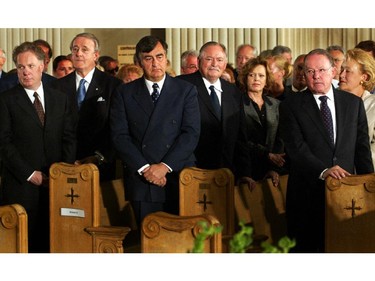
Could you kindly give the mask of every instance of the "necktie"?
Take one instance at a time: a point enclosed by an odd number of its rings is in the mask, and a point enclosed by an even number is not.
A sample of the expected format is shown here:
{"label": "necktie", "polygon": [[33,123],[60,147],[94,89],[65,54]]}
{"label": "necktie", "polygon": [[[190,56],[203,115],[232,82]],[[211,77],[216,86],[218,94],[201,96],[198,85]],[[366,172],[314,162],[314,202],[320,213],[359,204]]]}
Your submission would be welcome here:
{"label": "necktie", "polygon": [[325,95],[318,98],[322,101],[321,102],[320,109],[323,121],[324,124],[329,134],[332,144],[334,144],[334,143],[333,122],[331,112],[328,106],[327,101],[327,96],[326,97]]}
{"label": "necktie", "polygon": [[44,112],[43,107],[38,96],[37,92],[34,92],[34,98],[35,96],[34,103],[33,103],[39,118],[43,126],[44,126],[45,117],[45,113]]}
{"label": "necktie", "polygon": [[158,90],[158,85],[159,84],[155,83],[151,86],[153,87],[153,91],[151,95],[153,103],[155,104],[157,101],[160,95],[159,91]]}
{"label": "necktie", "polygon": [[216,114],[219,119],[221,119],[221,108],[218,97],[215,90],[213,85],[212,85],[209,87],[211,92],[210,93],[211,100]]}
{"label": "necktie", "polygon": [[81,79],[79,85],[77,92],[77,99],[78,103],[78,107],[79,109],[85,97],[86,93],[85,83],[86,81],[85,79]]}

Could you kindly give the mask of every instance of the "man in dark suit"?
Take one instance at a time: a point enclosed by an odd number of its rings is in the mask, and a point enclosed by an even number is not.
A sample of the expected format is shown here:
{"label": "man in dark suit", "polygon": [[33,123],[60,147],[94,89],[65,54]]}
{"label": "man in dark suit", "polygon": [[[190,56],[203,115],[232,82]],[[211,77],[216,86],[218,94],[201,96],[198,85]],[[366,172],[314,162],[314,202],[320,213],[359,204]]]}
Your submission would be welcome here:
{"label": "man in dark suit", "polygon": [[179,190],[178,179],[179,173],[184,167],[195,166],[194,150],[198,142],[200,130],[200,119],[196,88],[191,84],[166,74],[167,64],[167,45],[165,41],[153,36],[146,36],[140,40],[136,46],[136,55],[144,71],[143,77],[119,87],[115,94],[111,108],[111,116],[110,120],[112,140],[119,155],[124,164],[124,178],[126,199],[131,202],[139,227],[143,219],[147,214],[158,211],[164,211],[174,214],[179,214]]}
{"label": "man in dark suit", "polygon": [[[82,33],[75,36],[72,41],[70,47],[72,54],[72,60],[75,71],[64,77],[55,81],[56,87],[60,89],[69,95],[72,101],[75,114],[78,121],[77,130],[77,155],[78,163],[95,163],[99,168],[101,181],[107,181],[115,178],[116,164],[114,151],[110,140],[109,123],[109,111],[112,94],[116,88],[122,81],[101,71],[96,68],[100,50],[99,40],[92,33]],[[82,101],[78,101],[77,90],[82,79],[84,90]]]}
{"label": "man in dark suit", "polygon": [[1,181],[1,191],[2,195],[1,204],[20,204],[25,208],[28,218],[28,231],[29,252],[49,252],[49,207],[48,178],[50,165],[57,162],[74,163],[76,149],[75,124],[69,100],[66,94],[43,84],[41,81],[44,64],[44,52],[32,42],[25,42],[14,49],[14,60],[17,70],[19,82],[16,86],[0,95],[0,149],[2,162]]}
{"label": "man in dark suit", "polygon": [[[367,121],[364,106],[361,99],[347,92],[332,88],[332,80],[336,72],[332,58],[325,50],[317,49],[306,55],[304,68],[308,89],[304,94],[292,95],[283,101],[280,105],[280,126],[282,137],[285,142],[286,151],[290,158],[290,169],[287,189],[286,210],[289,237],[296,239],[296,252],[324,252],[325,192],[325,179],[329,176],[339,179],[353,173],[362,174],[374,172],[369,143]],[[327,99],[329,110],[323,110]],[[332,122],[323,122],[327,118]]]}
{"label": "man in dark suit", "polygon": [[304,69],[304,59],[306,55],[307,54],[300,54],[295,60],[293,65],[292,84],[290,85],[285,86],[285,89],[283,95],[284,95],[284,99],[290,95],[297,93],[301,93],[307,89],[305,76]]}
{"label": "man in dark suit", "polygon": [[[199,142],[195,151],[195,155],[197,159],[197,167],[205,169],[215,169],[225,167],[231,169],[237,179],[242,178],[251,183],[254,182],[250,179],[251,171],[251,166],[249,154],[247,147],[246,125],[244,114],[243,97],[238,88],[234,85],[220,78],[226,67],[227,61],[226,48],[221,44],[212,41],[206,43],[201,47],[199,57],[199,71],[191,74],[178,76],[178,78],[188,81],[197,86],[198,93],[198,97],[201,119],[201,132]],[[212,86],[218,99],[218,113],[215,112],[215,108],[211,99],[212,95]]]}

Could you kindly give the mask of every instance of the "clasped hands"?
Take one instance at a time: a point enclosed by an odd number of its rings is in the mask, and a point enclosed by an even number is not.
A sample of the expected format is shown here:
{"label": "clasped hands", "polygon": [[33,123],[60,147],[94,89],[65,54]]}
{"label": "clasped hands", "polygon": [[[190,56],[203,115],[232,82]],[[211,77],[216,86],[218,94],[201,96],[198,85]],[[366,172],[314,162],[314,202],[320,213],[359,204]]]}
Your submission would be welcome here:
{"label": "clasped hands", "polygon": [[153,164],[146,168],[142,171],[142,175],[145,179],[148,182],[158,186],[163,187],[165,186],[167,181],[166,176],[168,172],[168,167],[161,163],[157,163],[159,164]]}

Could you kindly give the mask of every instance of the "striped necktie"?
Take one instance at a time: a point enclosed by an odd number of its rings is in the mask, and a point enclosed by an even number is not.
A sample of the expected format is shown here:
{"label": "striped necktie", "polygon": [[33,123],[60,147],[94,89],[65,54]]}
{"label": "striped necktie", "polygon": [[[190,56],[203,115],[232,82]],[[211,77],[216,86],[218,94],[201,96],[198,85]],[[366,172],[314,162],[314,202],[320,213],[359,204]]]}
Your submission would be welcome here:
{"label": "striped necktie", "polygon": [[35,108],[40,121],[41,121],[42,125],[44,126],[45,119],[45,115],[43,107],[40,100],[37,91],[36,93],[35,91],[33,96],[35,97],[34,102],[33,104]]}

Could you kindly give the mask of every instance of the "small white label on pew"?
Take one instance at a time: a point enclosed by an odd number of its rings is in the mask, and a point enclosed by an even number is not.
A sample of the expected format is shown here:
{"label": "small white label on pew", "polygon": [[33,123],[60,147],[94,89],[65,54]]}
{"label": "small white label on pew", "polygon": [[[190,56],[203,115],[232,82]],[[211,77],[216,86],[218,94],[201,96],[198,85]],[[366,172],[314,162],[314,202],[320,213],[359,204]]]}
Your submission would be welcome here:
{"label": "small white label on pew", "polygon": [[79,217],[85,217],[85,215],[84,210],[79,209],[65,208],[61,208],[61,216]]}

